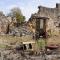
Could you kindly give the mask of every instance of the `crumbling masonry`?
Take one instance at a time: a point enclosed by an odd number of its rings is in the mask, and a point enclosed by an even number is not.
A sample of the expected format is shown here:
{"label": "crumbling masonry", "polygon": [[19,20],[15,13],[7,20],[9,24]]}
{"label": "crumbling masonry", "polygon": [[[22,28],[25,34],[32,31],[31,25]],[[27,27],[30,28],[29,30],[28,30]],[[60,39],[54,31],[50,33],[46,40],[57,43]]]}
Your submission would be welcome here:
{"label": "crumbling masonry", "polygon": [[39,38],[39,37],[43,36],[44,37],[54,35],[52,36],[56,35],[54,36],[58,35],[56,36],[60,35],[60,4],[57,3],[55,8],[49,8],[41,6],[38,7],[39,9],[37,13],[33,14],[32,15],[30,19],[29,18],[29,23],[28,23],[30,27],[30,29],[34,34],[35,32],[35,36]]}

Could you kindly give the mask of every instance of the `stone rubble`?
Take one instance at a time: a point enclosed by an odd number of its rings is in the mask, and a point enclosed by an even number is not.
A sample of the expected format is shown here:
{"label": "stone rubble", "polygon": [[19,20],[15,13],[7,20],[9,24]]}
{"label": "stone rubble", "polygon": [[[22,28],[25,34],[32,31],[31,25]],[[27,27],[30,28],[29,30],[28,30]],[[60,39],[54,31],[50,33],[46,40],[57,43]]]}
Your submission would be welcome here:
{"label": "stone rubble", "polygon": [[9,32],[9,35],[20,36],[28,35],[32,35],[32,32],[29,31],[26,26],[21,26],[17,28],[18,27],[16,27],[11,30],[11,32]]}
{"label": "stone rubble", "polygon": [[39,55],[37,56],[33,55],[31,56],[26,54],[25,56],[24,53],[20,52],[21,51],[11,50],[6,50],[0,49],[0,60],[59,60],[60,59],[60,55],[55,55],[57,54],[53,55],[44,55],[46,56]]}

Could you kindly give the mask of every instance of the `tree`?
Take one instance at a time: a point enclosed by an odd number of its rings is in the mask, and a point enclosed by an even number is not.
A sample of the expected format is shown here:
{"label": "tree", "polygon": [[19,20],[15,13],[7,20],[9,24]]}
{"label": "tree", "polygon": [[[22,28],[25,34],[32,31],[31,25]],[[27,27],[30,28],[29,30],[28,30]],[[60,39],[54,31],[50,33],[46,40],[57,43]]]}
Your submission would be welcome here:
{"label": "tree", "polygon": [[22,10],[17,7],[13,7],[15,8],[12,8],[9,14],[8,15],[8,16],[15,17],[16,17],[17,23],[22,24],[25,20],[25,15],[24,17],[21,11]]}

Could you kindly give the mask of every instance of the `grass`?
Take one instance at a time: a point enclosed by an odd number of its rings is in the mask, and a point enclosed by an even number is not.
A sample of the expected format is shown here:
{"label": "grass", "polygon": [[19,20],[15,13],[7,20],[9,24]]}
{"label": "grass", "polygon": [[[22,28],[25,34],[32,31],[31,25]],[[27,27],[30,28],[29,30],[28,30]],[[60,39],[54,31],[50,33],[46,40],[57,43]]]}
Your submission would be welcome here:
{"label": "grass", "polygon": [[0,48],[6,48],[6,45],[0,44]]}
{"label": "grass", "polygon": [[45,39],[41,38],[38,40],[37,39],[37,44],[39,48],[44,48],[46,44],[46,43]]}
{"label": "grass", "polygon": [[[0,48],[5,48],[7,43],[7,45],[10,44],[17,44],[15,43],[20,44],[21,42],[34,41],[36,40],[33,40],[31,36],[25,36],[21,37],[11,36],[6,35],[4,36],[0,36]],[[47,45],[52,44],[59,44],[60,46],[60,37],[55,37],[57,36],[49,38],[48,38],[46,42],[46,39],[40,38],[40,39],[36,41],[36,43],[39,48],[41,48],[45,47],[46,43]]]}
{"label": "grass", "polygon": [[20,44],[22,42],[32,41],[32,40],[31,36],[25,36],[21,37],[13,36],[6,35],[4,36],[0,36],[0,48],[2,48],[11,47],[8,45],[13,45],[11,46],[18,44]]}

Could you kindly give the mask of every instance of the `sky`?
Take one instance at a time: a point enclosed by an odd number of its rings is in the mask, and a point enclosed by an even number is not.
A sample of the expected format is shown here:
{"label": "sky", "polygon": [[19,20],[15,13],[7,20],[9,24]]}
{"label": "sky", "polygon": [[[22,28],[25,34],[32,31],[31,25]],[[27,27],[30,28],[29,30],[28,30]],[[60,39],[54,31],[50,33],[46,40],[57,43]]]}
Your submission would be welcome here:
{"label": "sky", "polygon": [[26,18],[27,21],[30,17],[31,15],[32,14],[33,14],[37,12],[38,10],[38,6],[43,5],[41,6],[51,7],[52,7],[52,8],[56,6],[56,3],[60,3],[60,0],[0,0],[0,11],[2,11],[6,14],[8,14],[13,7],[19,7],[21,9],[22,13]]}

